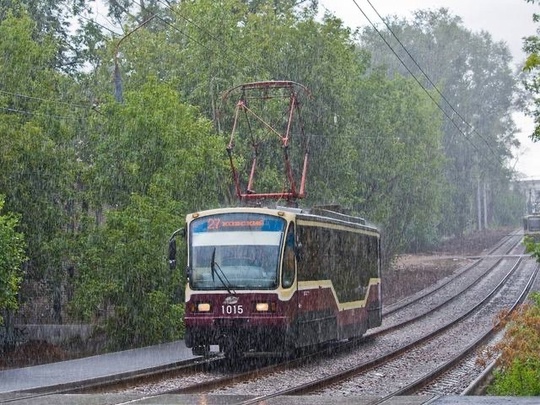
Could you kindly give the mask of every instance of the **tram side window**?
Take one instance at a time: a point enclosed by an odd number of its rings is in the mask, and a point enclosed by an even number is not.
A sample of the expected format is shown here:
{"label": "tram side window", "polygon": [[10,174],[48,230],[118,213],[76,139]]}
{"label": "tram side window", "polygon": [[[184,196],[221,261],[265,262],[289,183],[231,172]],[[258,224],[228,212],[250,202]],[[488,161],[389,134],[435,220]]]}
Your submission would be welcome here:
{"label": "tram side window", "polygon": [[367,240],[366,243],[368,247],[367,258],[368,256],[368,262],[369,278],[379,278],[379,267],[378,269],[379,263],[378,261],[379,257],[379,241],[376,237],[372,236],[366,236]]}
{"label": "tram side window", "polygon": [[329,235],[326,234],[324,229],[311,227],[299,227],[297,230],[299,240],[302,246],[302,259],[298,264],[298,281],[308,281],[329,279],[326,269],[328,265],[328,257],[326,249],[329,243],[328,239]]}
{"label": "tram side window", "polygon": [[293,225],[291,225],[287,233],[286,241],[283,260],[282,273],[282,285],[284,288],[288,288],[292,286],[294,281],[295,273],[295,241]]}
{"label": "tram side window", "polygon": [[350,232],[320,228],[300,227],[298,231],[299,240],[303,247],[303,260],[298,263],[298,281],[323,280],[331,279],[340,302],[347,302],[364,299],[369,285],[369,278],[378,278],[378,237]]}
{"label": "tram side window", "polygon": [[363,286],[360,280],[362,270],[358,265],[358,248],[362,246],[357,246],[357,234],[340,231],[333,231],[333,237],[335,240],[335,253],[337,261],[332,269],[333,275],[332,279],[339,299],[342,302],[354,301],[360,299],[363,292]]}

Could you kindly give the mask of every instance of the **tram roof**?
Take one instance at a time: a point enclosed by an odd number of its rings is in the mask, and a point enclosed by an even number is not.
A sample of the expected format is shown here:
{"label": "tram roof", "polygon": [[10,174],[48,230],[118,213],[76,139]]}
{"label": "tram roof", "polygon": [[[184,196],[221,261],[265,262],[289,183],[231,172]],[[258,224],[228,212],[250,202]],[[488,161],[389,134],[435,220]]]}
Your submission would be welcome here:
{"label": "tram roof", "polygon": [[266,212],[271,211],[275,212],[282,211],[292,213],[298,218],[326,223],[338,223],[347,226],[352,226],[356,228],[363,228],[372,231],[378,232],[377,227],[367,222],[364,218],[343,213],[334,210],[338,206],[316,206],[308,209],[285,206],[262,207],[244,206],[239,207],[226,207],[207,210],[197,212],[201,215],[221,214],[239,212]]}

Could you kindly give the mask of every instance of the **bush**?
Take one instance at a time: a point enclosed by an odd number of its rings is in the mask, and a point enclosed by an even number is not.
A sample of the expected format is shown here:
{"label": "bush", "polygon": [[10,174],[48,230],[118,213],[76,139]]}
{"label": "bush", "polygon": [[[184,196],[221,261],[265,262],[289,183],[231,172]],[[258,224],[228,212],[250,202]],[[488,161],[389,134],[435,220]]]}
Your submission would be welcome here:
{"label": "bush", "polygon": [[171,272],[167,265],[166,256],[167,243],[170,231],[178,222],[178,216],[171,214],[159,204],[147,197],[132,195],[128,206],[122,210],[108,211],[105,224],[91,231],[85,240],[74,299],[71,303],[72,314],[83,320],[105,329],[109,343],[109,349],[118,350],[155,344],[181,338],[183,333],[183,301],[180,292],[183,282],[179,271]]}
{"label": "bush", "polygon": [[[8,213],[7,215],[0,215],[0,326],[3,322],[2,312],[5,310],[13,310],[17,308],[17,301],[16,297],[19,290],[22,279],[22,265],[25,259],[24,250],[25,244],[23,235],[17,232],[18,218],[13,215]],[[4,198],[0,194],[0,212],[4,204]]]}
{"label": "bush", "polygon": [[520,360],[514,360],[511,365],[503,370],[499,370],[494,373],[494,383],[487,392],[493,395],[514,396],[536,396],[540,395],[540,362],[536,359],[531,359],[524,362]]}
{"label": "bush", "polygon": [[498,371],[494,374],[494,382],[487,392],[494,395],[533,396],[540,396],[540,293],[532,293],[531,298],[531,303],[523,305],[504,321],[500,324],[506,327],[504,339],[494,347],[501,354],[497,360]]}

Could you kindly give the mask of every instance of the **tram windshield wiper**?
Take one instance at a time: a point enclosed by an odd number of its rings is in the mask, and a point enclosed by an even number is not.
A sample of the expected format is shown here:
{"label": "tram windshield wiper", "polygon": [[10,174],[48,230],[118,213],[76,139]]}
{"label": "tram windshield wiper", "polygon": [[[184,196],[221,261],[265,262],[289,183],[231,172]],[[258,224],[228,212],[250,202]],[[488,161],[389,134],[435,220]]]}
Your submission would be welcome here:
{"label": "tram windshield wiper", "polygon": [[[223,271],[220,267],[218,263],[215,262],[215,256],[216,250],[215,246],[212,253],[210,269],[211,268],[212,281],[215,282],[215,276],[216,274],[218,278],[222,284],[227,290],[231,295],[236,295],[236,292],[233,290],[230,282]],[[216,269],[220,271],[216,271],[216,270]]]}

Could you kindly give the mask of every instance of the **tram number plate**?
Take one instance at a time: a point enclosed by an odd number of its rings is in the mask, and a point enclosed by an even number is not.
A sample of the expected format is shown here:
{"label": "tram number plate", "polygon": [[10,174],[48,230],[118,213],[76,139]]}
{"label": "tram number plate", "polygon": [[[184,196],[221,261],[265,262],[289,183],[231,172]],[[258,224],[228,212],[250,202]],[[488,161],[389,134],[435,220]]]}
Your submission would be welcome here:
{"label": "tram number plate", "polygon": [[242,305],[222,305],[222,312],[223,314],[232,315],[239,315],[243,314],[244,310]]}

